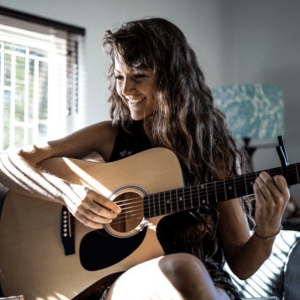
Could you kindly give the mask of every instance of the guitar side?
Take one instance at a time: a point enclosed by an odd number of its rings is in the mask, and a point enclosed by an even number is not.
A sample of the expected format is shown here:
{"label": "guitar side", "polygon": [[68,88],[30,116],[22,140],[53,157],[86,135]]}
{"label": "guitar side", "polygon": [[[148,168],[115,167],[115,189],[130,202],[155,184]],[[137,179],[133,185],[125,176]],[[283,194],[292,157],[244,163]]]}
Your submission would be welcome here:
{"label": "guitar side", "polygon": [[[88,286],[111,273],[122,271],[142,262],[162,255],[162,249],[156,237],[156,225],[162,217],[157,217],[150,219],[151,224],[148,228],[144,241],[133,253],[120,262],[101,270],[88,271],[82,267],[79,257],[79,251],[82,238],[94,231],[75,220],[75,254],[65,256],[60,236],[60,217],[62,205],[9,192],[4,204],[0,226],[0,260],[1,276],[0,280],[5,296],[23,294],[26,300],[35,299],[70,299],[79,293]],[[127,186],[140,188],[148,193],[155,193],[167,189],[179,188],[183,186],[182,175],[180,165],[176,157],[171,151],[160,148],[155,148],[113,163],[94,163],[77,160],[58,158],[46,160],[41,166],[51,173],[74,183],[86,185],[106,196],[110,197],[114,191]]]}

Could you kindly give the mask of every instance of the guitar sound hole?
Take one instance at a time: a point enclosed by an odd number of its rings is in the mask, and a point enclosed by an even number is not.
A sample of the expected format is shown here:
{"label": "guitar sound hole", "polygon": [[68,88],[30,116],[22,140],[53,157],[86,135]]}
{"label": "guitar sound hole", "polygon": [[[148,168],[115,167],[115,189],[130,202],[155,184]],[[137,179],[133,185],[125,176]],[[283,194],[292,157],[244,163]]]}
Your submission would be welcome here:
{"label": "guitar sound hole", "polygon": [[138,227],[143,220],[144,216],[143,198],[139,194],[132,192],[127,192],[120,195],[113,201],[120,206],[122,210],[118,216],[110,225],[116,232],[126,233],[131,231]]}

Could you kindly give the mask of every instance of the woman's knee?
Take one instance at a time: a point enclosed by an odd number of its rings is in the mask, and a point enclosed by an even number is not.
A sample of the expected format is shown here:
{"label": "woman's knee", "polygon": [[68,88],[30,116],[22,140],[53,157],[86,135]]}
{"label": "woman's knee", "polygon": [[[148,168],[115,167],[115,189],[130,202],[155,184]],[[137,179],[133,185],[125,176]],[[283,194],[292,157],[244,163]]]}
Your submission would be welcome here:
{"label": "woman's knee", "polygon": [[209,281],[210,277],[204,265],[201,260],[194,256],[190,254],[186,253],[180,253],[168,255],[162,258],[159,262],[159,266],[162,272],[178,290],[183,291],[187,289],[189,290],[195,286],[195,285],[199,286],[199,283]]}
{"label": "woman's knee", "polygon": [[196,272],[205,267],[201,261],[201,260],[196,257],[193,255],[186,253],[178,253],[176,254],[172,254],[165,256],[159,261],[159,265],[162,271],[167,275],[171,273],[185,274],[186,272],[190,273],[196,271]]}

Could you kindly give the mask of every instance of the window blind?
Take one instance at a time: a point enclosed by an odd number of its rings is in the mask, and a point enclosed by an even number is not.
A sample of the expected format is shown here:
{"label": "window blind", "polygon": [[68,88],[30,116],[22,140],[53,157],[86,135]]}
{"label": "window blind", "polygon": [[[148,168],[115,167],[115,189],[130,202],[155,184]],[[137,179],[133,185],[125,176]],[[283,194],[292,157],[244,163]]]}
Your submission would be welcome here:
{"label": "window blind", "polygon": [[85,34],[85,29],[5,8],[0,6],[0,152],[25,146],[37,142],[59,138],[72,131],[76,126],[79,109],[79,73],[82,39]]}

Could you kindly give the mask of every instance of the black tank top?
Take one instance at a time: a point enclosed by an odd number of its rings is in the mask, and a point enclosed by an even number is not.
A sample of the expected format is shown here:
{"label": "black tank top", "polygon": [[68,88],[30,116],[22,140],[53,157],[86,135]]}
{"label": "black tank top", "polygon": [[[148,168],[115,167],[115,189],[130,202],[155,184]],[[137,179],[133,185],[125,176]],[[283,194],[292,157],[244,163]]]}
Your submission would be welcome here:
{"label": "black tank top", "polygon": [[[202,221],[202,214],[198,209],[174,213],[163,218],[159,223],[157,229],[157,236],[164,249],[165,254],[180,252],[186,252],[181,249],[180,237],[180,233],[189,228],[198,224]],[[133,123],[125,129],[119,124],[117,136],[109,162],[113,162],[149,149],[151,148],[151,144],[143,128],[143,121],[133,121]],[[220,263],[223,264],[223,257],[221,248],[219,246],[219,249],[213,258]],[[183,173],[184,183],[187,187],[189,184],[186,179],[187,177],[184,170]],[[212,245],[207,245],[205,246],[209,247]]]}

